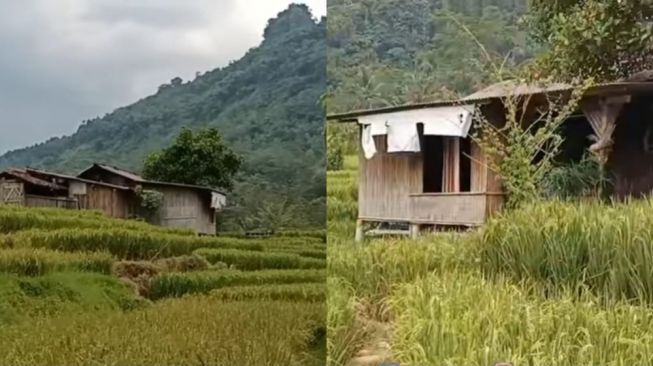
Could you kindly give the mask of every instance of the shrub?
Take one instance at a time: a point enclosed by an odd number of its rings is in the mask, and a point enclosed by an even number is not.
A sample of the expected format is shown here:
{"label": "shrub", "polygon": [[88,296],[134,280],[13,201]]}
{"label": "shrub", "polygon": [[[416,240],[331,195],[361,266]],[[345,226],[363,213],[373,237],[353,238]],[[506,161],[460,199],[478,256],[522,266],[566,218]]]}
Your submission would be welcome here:
{"label": "shrub", "polygon": [[248,251],[228,249],[198,249],[193,253],[205,258],[211,263],[221,262],[234,266],[238,269],[243,270],[280,269],[301,269],[322,268],[326,268],[326,260],[302,257],[298,254],[286,253],[266,252]]}
{"label": "shrub", "polygon": [[272,270],[248,272],[244,272],[232,270],[218,270],[216,271],[205,271],[185,273],[167,273],[159,275],[152,280],[149,295],[151,299],[159,299],[167,297],[179,297],[186,294],[195,293],[206,293],[213,290],[230,286],[240,286],[249,285],[307,283],[325,282],[325,272],[322,270]]}

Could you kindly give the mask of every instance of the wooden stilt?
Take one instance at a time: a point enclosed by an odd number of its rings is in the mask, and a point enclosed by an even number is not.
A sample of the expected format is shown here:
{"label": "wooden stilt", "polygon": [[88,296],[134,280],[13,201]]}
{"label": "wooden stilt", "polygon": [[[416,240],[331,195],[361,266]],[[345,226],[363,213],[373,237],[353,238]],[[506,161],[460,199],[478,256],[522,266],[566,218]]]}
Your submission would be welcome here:
{"label": "wooden stilt", "polygon": [[417,239],[419,236],[420,229],[420,225],[411,223],[409,227],[409,230],[411,239]]}
{"label": "wooden stilt", "polygon": [[362,242],[364,238],[363,223],[363,221],[359,219],[356,223],[355,242]]}

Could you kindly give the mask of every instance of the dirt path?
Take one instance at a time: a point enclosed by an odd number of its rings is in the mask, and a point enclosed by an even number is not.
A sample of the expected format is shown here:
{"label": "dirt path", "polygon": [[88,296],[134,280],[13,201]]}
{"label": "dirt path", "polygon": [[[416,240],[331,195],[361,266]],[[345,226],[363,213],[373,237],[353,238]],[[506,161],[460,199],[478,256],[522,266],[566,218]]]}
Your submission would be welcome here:
{"label": "dirt path", "polygon": [[370,338],[369,344],[357,353],[355,357],[346,366],[379,366],[384,363],[392,363],[392,353],[390,344],[391,334],[391,326],[386,323],[382,323],[370,320],[365,321],[374,334]]}

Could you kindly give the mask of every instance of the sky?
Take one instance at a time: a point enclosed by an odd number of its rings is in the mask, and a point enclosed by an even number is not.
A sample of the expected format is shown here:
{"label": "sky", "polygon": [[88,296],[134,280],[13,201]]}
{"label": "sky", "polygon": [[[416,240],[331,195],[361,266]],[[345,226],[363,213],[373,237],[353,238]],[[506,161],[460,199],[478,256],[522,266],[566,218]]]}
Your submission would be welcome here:
{"label": "sky", "polygon": [[0,0],[0,130],[0,153],[46,140],[52,137],[72,134],[84,120],[103,115],[155,92],[159,86],[178,76],[185,80],[193,79],[197,71],[203,72],[227,65],[229,61],[238,59],[262,41],[262,35],[267,22],[293,2],[306,3],[317,18],[326,15],[326,0],[34,0]]}

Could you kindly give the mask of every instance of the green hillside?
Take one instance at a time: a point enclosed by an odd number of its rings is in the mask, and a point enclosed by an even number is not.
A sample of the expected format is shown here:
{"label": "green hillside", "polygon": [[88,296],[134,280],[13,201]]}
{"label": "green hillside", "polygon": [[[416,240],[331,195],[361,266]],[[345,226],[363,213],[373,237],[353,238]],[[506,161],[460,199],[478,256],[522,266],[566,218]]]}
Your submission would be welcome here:
{"label": "green hillside", "polygon": [[329,111],[333,112],[447,98],[460,94],[465,94],[493,82],[489,76],[490,65],[477,42],[483,44],[493,61],[510,69],[531,58],[536,51],[520,22],[527,9],[528,0],[415,0],[408,2],[399,0],[351,1],[345,0],[330,0],[328,7],[328,63]]}
{"label": "green hillside", "polygon": [[231,198],[236,205],[227,217],[227,224],[257,226],[267,216],[283,216],[284,226],[322,226],[324,221],[324,199],[325,191],[323,130],[324,112],[318,103],[326,85],[325,62],[325,43],[326,25],[324,20],[315,21],[305,5],[292,5],[267,24],[261,45],[252,49],[242,58],[225,67],[200,74],[192,81],[185,82],[178,78],[160,86],[156,94],[142,99],[131,105],[120,108],[102,117],[84,121],[75,133],[61,138],[57,137],[30,147],[9,152],[0,157],[0,169],[12,166],[31,166],[72,173],[79,171],[93,162],[105,162],[139,171],[145,155],[168,145],[184,125],[196,128],[209,126],[216,127],[224,134],[226,141],[246,159]]}

